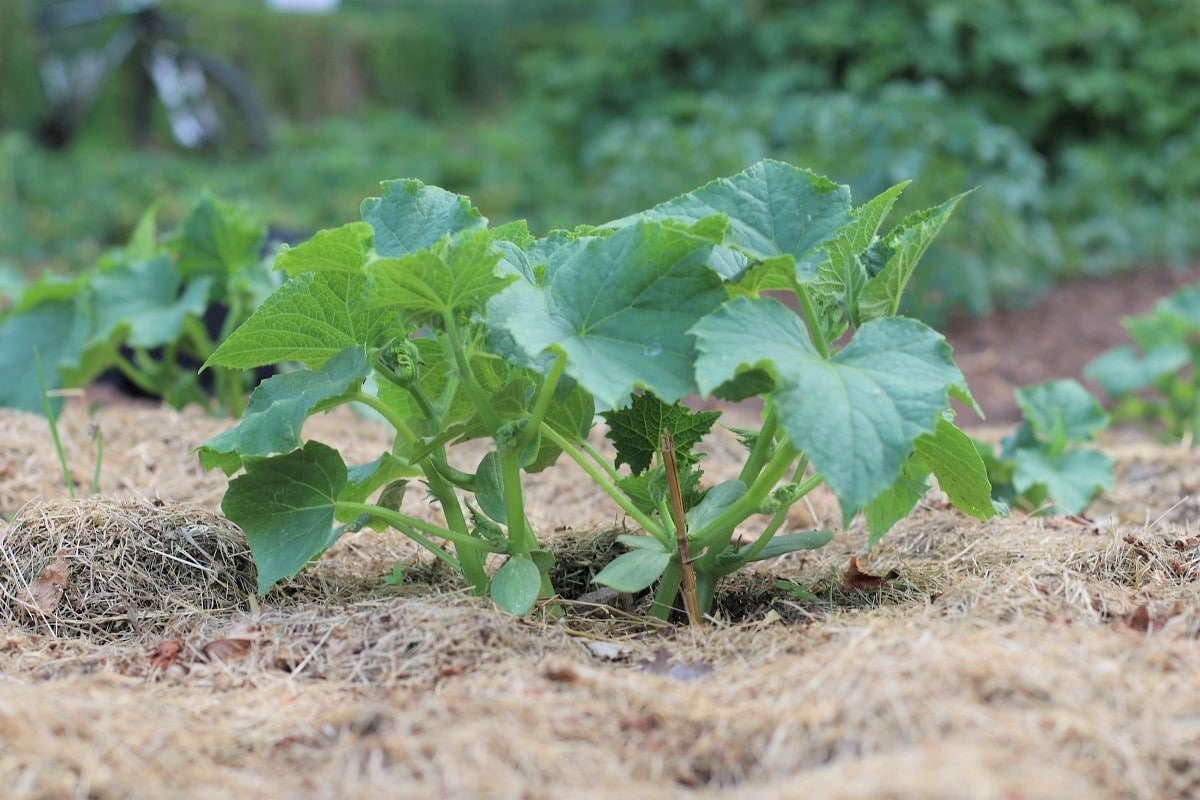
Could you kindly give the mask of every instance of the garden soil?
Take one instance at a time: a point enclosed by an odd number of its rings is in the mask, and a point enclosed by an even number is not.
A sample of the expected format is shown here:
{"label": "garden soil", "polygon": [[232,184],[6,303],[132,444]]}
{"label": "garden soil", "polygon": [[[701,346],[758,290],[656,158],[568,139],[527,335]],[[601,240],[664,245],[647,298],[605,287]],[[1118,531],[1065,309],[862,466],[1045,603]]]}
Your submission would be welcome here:
{"label": "garden soil", "polygon": [[[228,422],[94,394],[68,398],[59,428],[78,499],[69,499],[45,419],[0,411],[0,516],[0,602],[0,796],[15,798],[206,798],[236,796],[339,798],[776,797],[871,798],[1167,798],[1200,796],[1200,453],[1111,433],[1102,444],[1117,462],[1116,486],[1083,517],[1010,517],[979,523],[949,509],[935,490],[870,553],[857,523],[819,551],[793,554],[726,581],[711,623],[700,629],[648,622],[640,599],[619,602],[589,594],[588,579],[613,553],[613,537],[627,523],[566,461],[529,484],[531,521],[570,572],[559,579],[575,595],[558,619],[513,619],[467,593],[434,561],[395,534],[351,533],[304,573],[259,599],[241,534],[218,514],[225,476],[202,472],[191,450]],[[349,460],[372,460],[388,443],[383,429],[344,410],[310,421],[306,434],[337,445]],[[720,429],[706,441],[713,483],[735,471],[739,444]],[[836,526],[837,506],[821,494],[794,513],[791,526]],[[986,352],[994,373],[1010,357],[997,342],[977,347],[959,330],[964,365]],[[409,492],[404,510],[436,521],[439,511],[418,492]],[[100,442],[99,492],[89,494]],[[384,582],[399,563],[400,584]]]}

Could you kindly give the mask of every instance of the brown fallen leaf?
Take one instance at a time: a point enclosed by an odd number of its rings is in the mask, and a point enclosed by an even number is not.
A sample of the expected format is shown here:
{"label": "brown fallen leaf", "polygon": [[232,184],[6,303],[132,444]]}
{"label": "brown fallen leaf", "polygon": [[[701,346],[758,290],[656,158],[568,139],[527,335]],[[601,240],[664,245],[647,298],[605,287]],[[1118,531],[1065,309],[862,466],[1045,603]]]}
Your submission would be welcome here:
{"label": "brown fallen leaf", "polygon": [[15,603],[33,616],[49,617],[53,615],[69,582],[69,570],[66,560],[66,551],[59,549],[51,563],[46,565],[26,587],[17,592],[14,598]]}
{"label": "brown fallen leaf", "polygon": [[899,577],[899,572],[893,569],[883,576],[871,574],[862,570],[859,565],[856,557],[852,556],[847,569],[843,577],[844,586],[849,591],[857,592],[878,590],[883,588],[887,583]]}
{"label": "brown fallen leaf", "polygon": [[226,637],[208,642],[201,649],[201,653],[206,660],[227,662],[243,658],[248,654],[253,643],[264,636],[265,632],[264,628],[248,625],[240,625],[232,629]]}
{"label": "brown fallen leaf", "polygon": [[174,664],[183,648],[183,642],[179,639],[161,641],[150,654],[150,666],[153,671],[164,671]]}
{"label": "brown fallen leaf", "polygon": [[1161,629],[1168,622],[1168,617],[1163,615],[1150,616],[1147,605],[1143,604],[1137,607],[1133,612],[1120,616],[1119,620],[1132,630],[1143,633],[1147,633],[1153,630]]}

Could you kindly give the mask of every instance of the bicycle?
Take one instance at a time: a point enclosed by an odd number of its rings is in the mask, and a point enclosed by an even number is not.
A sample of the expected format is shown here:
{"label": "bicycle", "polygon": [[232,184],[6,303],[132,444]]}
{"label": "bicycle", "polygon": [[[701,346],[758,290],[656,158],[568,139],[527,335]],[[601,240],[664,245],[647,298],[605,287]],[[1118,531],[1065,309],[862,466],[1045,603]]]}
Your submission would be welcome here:
{"label": "bicycle", "polygon": [[[41,128],[40,135],[46,145],[60,149],[70,143],[107,81],[132,55],[140,65],[133,109],[134,133],[140,145],[150,144],[163,129],[184,150],[240,156],[264,153],[269,147],[268,121],[264,107],[244,74],[226,59],[182,42],[186,27],[162,12],[158,0],[68,0],[54,3],[40,2],[33,17],[45,45],[39,59],[39,73],[51,111]],[[94,28],[107,21],[116,28],[101,46],[69,47],[70,35],[82,28]],[[157,100],[164,114],[156,115],[152,100]]]}

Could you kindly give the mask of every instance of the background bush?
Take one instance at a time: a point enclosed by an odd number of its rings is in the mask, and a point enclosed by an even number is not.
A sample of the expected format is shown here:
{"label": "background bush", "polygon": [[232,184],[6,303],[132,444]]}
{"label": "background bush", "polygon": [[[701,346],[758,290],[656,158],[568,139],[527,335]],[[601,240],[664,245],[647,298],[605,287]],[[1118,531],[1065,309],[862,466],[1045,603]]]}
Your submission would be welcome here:
{"label": "background bush", "polygon": [[85,141],[65,156],[45,156],[28,136],[39,110],[31,48],[18,2],[0,5],[0,124],[21,132],[0,138],[0,261],[69,267],[87,252],[121,240],[146,203],[206,186],[219,195],[261,206],[278,227],[305,231],[344,222],[380,179],[408,174],[468,194],[495,220],[526,216],[537,230],[577,220],[617,217],[769,155],[813,166],[866,197],[901,179],[918,176],[900,212],[979,185],[929,255],[911,310],[931,318],[959,309],[975,313],[1033,297],[1055,278],[1158,263],[1187,264],[1200,250],[1195,200],[1200,195],[1200,70],[1200,0],[977,0],[904,0],[896,3],[691,0],[558,0],[388,0],[344,0],[342,13],[326,17],[279,15],[237,0],[168,0],[167,6],[190,14],[197,40],[236,59],[250,72],[278,118],[281,149],[258,164],[230,169],[201,164],[175,152],[136,154],[113,151],[123,132],[120,94],[98,108]]}

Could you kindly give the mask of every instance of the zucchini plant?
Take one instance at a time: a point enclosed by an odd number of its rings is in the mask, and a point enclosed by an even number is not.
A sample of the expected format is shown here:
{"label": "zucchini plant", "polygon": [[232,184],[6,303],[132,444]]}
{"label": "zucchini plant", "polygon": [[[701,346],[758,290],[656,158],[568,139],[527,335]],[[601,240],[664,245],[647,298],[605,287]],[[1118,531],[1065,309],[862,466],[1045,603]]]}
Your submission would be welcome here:
{"label": "zucchini plant", "polygon": [[[901,297],[920,257],[962,197],[908,217],[880,237],[879,227],[906,183],[854,207],[848,188],[786,163],[767,161],[624,219],[533,236],[522,221],[492,227],[468,199],[412,179],[385,182],[381,196],[363,201],[361,221],[318,233],[307,243],[281,252],[274,266],[288,278],[208,359],[207,365],[241,370],[293,361],[302,367],[263,381],[251,397],[241,422],[198,448],[203,465],[234,475],[221,507],[245,531],[258,566],[261,592],[301,569],[346,531],[389,525],[459,571],[471,587],[517,615],[556,593],[548,578],[551,558],[527,520],[522,481],[568,457],[617,503],[639,531],[622,538],[630,549],[601,570],[596,582],[630,592],[657,586],[653,613],[666,618],[682,592],[693,622],[710,609],[717,580],[751,562],[826,543],[829,531],[784,531],[788,509],[823,482],[839,497],[844,522],[864,512],[873,542],[916,504],[933,475],[955,505],[980,519],[995,514],[984,465],[970,438],[955,425],[948,400],[955,396],[978,411],[944,337],[917,320],[897,316]],[[738,479],[706,487],[697,446],[721,414],[687,408],[685,398],[763,401],[762,428],[741,432],[747,453]],[[302,437],[306,417],[345,403],[368,405],[395,433],[371,463],[348,465],[334,446]],[[437,525],[403,512],[400,501],[417,480],[445,513]],[[617,453],[612,464],[588,440],[599,416]],[[455,446],[481,438],[491,445],[479,462],[463,464]],[[751,518],[764,520],[752,544],[734,544],[734,529]]]}

